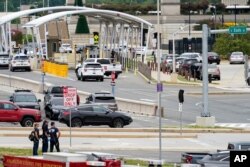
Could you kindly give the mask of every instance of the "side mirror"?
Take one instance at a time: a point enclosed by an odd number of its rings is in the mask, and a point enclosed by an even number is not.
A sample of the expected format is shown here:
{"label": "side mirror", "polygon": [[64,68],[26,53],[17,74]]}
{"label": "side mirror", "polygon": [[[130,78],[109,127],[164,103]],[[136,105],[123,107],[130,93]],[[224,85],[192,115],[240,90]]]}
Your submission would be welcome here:
{"label": "side mirror", "polygon": [[106,110],[105,114],[109,114],[111,112],[108,110]]}
{"label": "side mirror", "polygon": [[40,103],[41,101],[41,99],[38,99],[37,102]]}

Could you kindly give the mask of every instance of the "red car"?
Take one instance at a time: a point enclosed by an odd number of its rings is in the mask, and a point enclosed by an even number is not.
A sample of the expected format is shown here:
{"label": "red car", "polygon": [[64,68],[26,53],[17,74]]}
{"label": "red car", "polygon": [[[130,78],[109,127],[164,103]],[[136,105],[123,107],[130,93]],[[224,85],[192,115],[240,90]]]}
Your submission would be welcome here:
{"label": "red car", "polygon": [[0,101],[0,122],[18,122],[24,127],[32,127],[34,122],[40,122],[42,121],[41,116],[41,111],[35,109],[21,108],[9,101]]}

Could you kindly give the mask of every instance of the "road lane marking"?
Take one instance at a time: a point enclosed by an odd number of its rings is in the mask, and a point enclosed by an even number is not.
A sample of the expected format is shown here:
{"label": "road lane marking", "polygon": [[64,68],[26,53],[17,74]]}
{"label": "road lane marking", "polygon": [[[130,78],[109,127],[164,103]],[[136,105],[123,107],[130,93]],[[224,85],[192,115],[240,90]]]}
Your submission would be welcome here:
{"label": "road lane marking", "polygon": [[142,101],[155,102],[155,100],[147,99],[139,99]]}

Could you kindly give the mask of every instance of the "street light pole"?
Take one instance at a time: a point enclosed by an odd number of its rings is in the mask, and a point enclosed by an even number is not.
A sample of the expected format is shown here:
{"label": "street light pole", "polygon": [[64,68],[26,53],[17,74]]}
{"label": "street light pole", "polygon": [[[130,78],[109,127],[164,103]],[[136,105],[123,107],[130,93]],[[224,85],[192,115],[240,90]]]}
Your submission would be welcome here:
{"label": "street light pole", "polygon": [[[160,27],[160,19],[159,15],[160,7],[159,1],[161,0],[157,0],[157,56],[158,60],[157,67],[157,86],[161,87],[162,85],[161,86],[160,75],[160,62],[161,58],[160,53],[160,35],[159,31]],[[158,108],[157,108],[159,116],[159,159],[161,162],[162,158],[162,142],[161,137],[162,139],[161,124],[161,90],[157,90],[158,94]]]}

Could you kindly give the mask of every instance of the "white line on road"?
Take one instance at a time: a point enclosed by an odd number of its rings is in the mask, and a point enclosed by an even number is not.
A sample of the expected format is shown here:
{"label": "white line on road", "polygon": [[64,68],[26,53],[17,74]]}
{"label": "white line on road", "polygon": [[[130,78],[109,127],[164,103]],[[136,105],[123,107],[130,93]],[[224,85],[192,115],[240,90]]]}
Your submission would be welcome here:
{"label": "white line on road", "polygon": [[142,101],[155,102],[155,100],[147,99],[139,99]]}

